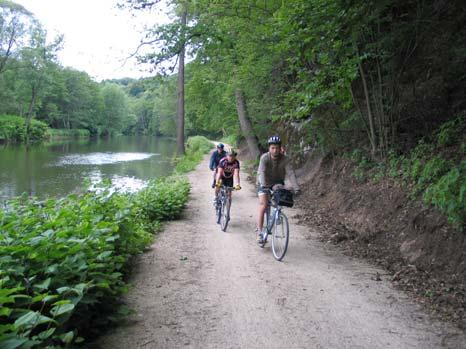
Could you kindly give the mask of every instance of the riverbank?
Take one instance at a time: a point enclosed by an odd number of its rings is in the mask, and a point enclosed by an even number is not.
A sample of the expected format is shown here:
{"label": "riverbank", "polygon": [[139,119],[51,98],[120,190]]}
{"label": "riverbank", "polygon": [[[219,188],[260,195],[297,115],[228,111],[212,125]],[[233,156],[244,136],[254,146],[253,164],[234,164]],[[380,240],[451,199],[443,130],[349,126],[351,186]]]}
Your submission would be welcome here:
{"label": "riverbank", "polygon": [[48,138],[52,140],[65,139],[76,139],[78,138],[83,139],[90,138],[91,136],[90,131],[86,129],[55,129],[49,128],[47,134]]}
{"label": "riverbank", "polygon": [[[441,347],[462,348],[466,342],[465,335],[450,325],[434,320],[401,292],[392,288],[383,271],[353,258],[342,256],[340,252],[327,249],[318,239],[318,227],[310,228],[299,224],[293,217],[302,213],[297,209],[286,209],[290,222],[291,235],[289,249],[283,262],[275,262],[269,246],[261,250],[255,241],[254,230],[257,199],[253,186],[242,178],[242,191],[234,192],[230,223],[225,234],[216,223],[212,203],[211,176],[207,157],[188,177],[192,187],[190,198],[180,220],[170,222],[145,254],[137,258],[135,270],[130,280],[132,288],[125,298],[124,304],[133,309],[134,314],[90,346],[94,348],[232,347],[237,348],[347,348],[351,347],[378,348],[394,347],[435,348]],[[377,275],[382,275],[383,281],[376,281]]]}
{"label": "riverbank", "polygon": [[[163,222],[178,218],[187,202],[190,186],[186,178],[180,176],[181,168],[174,175],[152,181],[144,188],[136,193],[124,193],[116,191],[108,184],[82,194],[74,194],[61,198],[50,198],[41,201],[25,196],[8,200],[0,211],[0,269],[2,273],[0,282],[1,324],[0,347],[65,346],[75,346],[94,336],[104,327],[128,314],[128,309],[121,306],[120,297],[129,289],[126,280],[134,257],[141,253],[153,240],[154,234],[159,232]],[[190,146],[188,154],[193,157],[206,148]],[[194,144],[210,144],[208,140],[196,138]]]}

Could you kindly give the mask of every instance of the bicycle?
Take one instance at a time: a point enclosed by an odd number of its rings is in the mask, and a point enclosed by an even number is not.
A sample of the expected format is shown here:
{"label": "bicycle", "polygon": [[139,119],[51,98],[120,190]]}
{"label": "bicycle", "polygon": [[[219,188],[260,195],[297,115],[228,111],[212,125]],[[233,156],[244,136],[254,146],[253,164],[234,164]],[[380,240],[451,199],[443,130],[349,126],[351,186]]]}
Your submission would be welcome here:
{"label": "bicycle", "polygon": [[222,231],[225,233],[230,219],[231,197],[231,192],[235,190],[234,188],[222,185],[220,188],[217,199],[215,207],[216,213],[216,220],[217,224],[220,224]]}
{"label": "bicycle", "polygon": [[265,213],[264,221],[266,224],[261,233],[262,240],[259,243],[260,247],[264,247],[267,242],[268,235],[272,235],[272,250],[274,257],[277,261],[281,261],[284,257],[288,248],[289,238],[289,225],[287,217],[282,211],[282,206],[292,207],[293,205],[292,192],[284,189],[279,189],[275,191],[269,188],[270,197],[267,209]]}

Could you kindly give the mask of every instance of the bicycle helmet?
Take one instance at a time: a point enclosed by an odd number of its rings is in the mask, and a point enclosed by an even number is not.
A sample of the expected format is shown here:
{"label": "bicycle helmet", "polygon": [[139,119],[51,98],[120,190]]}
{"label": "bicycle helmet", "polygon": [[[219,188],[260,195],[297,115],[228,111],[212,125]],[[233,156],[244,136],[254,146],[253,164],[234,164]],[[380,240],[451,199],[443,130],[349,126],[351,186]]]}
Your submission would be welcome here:
{"label": "bicycle helmet", "polygon": [[229,149],[231,150],[226,154],[232,156],[237,156],[237,152],[233,149]]}
{"label": "bicycle helmet", "polygon": [[217,148],[224,149],[224,144],[222,143],[218,143],[217,146]]}
{"label": "bicycle helmet", "polygon": [[273,144],[277,145],[281,145],[281,140],[279,136],[273,136],[268,139],[268,145],[272,145]]}

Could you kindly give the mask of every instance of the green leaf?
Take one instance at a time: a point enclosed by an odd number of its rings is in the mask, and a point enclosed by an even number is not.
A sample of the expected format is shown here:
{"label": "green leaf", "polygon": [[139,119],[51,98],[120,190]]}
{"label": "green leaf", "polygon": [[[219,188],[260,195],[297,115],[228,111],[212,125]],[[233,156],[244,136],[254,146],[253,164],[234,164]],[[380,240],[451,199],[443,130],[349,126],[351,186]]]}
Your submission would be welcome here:
{"label": "green leaf", "polygon": [[1,307],[0,310],[0,316],[7,316],[7,317],[11,314],[12,310],[12,309],[5,307]]}
{"label": "green leaf", "polygon": [[73,304],[66,304],[62,305],[58,305],[54,307],[50,310],[50,312],[54,317],[70,312],[74,309],[75,305]]}
{"label": "green leaf", "polygon": [[14,324],[15,328],[25,327],[28,328],[34,327],[40,324],[51,322],[55,322],[54,320],[48,317],[42,315],[38,312],[30,311],[16,320]]}
{"label": "green leaf", "polygon": [[70,344],[72,341],[74,337],[74,332],[72,331],[70,331],[64,334],[59,337],[65,344]]}
{"label": "green leaf", "polygon": [[48,338],[55,332],[56,328],[52,327],[54,328],[51,328],[38,334],[37,337],[39,339],[43,341],[44,340]]}
{"label": "green leaf", "polygon": [[45,290],[49,288],[51,282],[51,278],[47,278],[47,279],[42,282],[43,283],[34,284],[33,287],[40,290]]}
{"label": "green leaf", "polygon": [[114,252],[112,251],[106,251],[101,253],[97,256],[97,260],[102,261],[108,257]]}
{"label": "green leaf", "polygon": [[1,340],[0,343],[0,347],[3,349],[14,349],[18,348],[30,340],[26,339],[28,338],[10,338],[12,339]]}

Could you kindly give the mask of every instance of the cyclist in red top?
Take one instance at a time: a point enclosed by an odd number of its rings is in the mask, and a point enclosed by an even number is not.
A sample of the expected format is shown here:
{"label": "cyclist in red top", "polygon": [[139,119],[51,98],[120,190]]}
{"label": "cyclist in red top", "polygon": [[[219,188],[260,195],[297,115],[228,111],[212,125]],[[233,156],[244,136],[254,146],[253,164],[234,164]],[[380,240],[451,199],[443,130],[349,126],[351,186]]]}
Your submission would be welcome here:
{"label": "cyclist in red top", "polygon": [[217,175],[216,180],[216,185],[215,196],[217,196],[219,189],[222,184],[229,187],[234,187],[236,191],[241,189],[240,184],[240,174],[239,176],[240,168],[240,162],[236,159],[237,153],[232,148],[227,154],[227,156],[220,160],[218,167]]}

